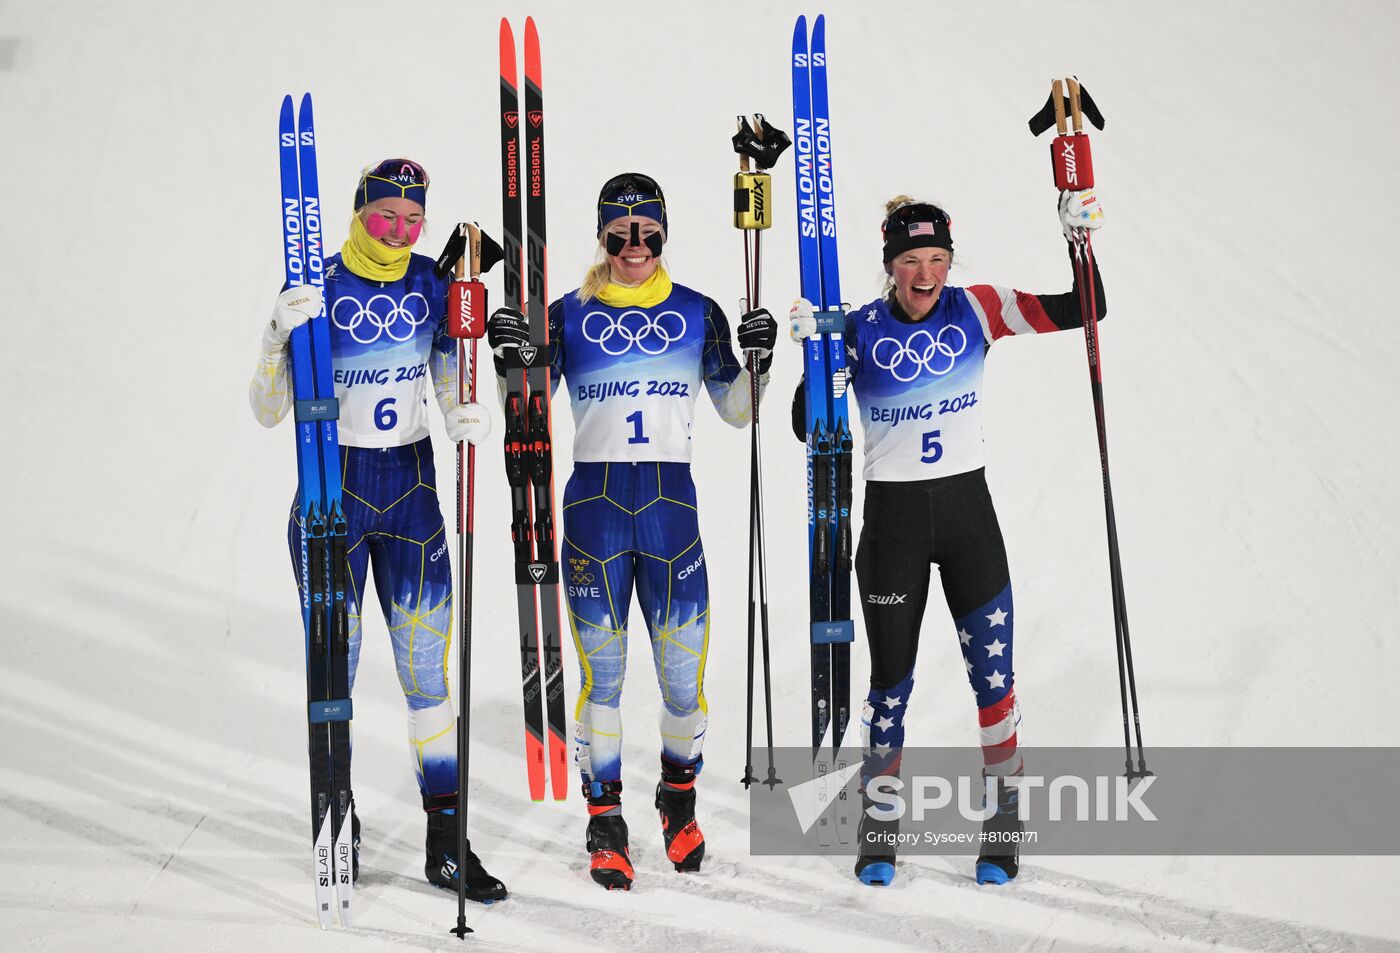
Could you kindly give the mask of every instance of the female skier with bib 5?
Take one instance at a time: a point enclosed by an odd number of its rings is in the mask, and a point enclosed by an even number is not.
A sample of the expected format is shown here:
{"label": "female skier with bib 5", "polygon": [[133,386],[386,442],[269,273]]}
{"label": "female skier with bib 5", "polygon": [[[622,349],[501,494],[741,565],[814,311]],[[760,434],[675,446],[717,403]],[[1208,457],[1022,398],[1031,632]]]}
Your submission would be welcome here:
{"label": "female skier with bib 5", "polygon": [[[976,874],[979,883],[1007,883],[1019,870],[1017,789],[1002,779],[1022,774],[1012,659],[1014,617],[1007,555],[985,479],[982,422],[984,358],[992,343],[1004,337],[1082,328],[1079,286],[1064,294],[1040,295],[989,285],[953,286],[946,283],[953,256],[951,221],[940,207],[900,196],[888,202],[882,229],[886,289],[882,297],[847,314],[843,334],[851,383],[860,407],[864,436],[865,517],[856,556],[856,571],[871,660],[871,688],[863,710],[862,810],[856,873],[868,885],[888,885],[893,878],[898,821],[871,817],[864,785],[879,775],[898,775],[921,623],[928,598],[931,566],[936,565],[977,704],[984,777],[996,779],[997,811],[985,821]],[[1103,214],[1092,191],[1062,194],[1060,212],[1067,240],[1075,228],[1099,228]],[[800,343],[816,331],[811,303],[800,298],[791,312],[791,336]],[[1097,266],[1093,277],[1097,320],[1107,312]],[[803,437],[803,390],[799,387],[794,407],[794,430]]]}

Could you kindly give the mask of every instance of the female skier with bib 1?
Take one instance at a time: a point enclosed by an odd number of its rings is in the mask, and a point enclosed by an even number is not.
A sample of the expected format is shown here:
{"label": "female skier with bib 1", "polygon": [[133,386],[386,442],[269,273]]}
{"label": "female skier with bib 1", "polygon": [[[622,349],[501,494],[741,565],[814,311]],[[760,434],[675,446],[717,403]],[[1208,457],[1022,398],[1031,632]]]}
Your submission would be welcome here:
{"label": "female skier with bib 1", "polygon": [[[985,481],[982,423],[984,357],[992,343],[1004,337],[1082,328],[1079,286],[1064,294],[1040,295],[987,285],[957,287],[946,284],[954,253],[950,219],[940,207],[900,196],[888,202],[882,228],[886,291],[880,298],[847,314],[844,335],[851,384],[859,404],[864,434],[866,492],[856,570],[871,659],[871,688],[861,717],[865,757],[861,780],[898,773],[920,629],[929,590],[930,566],[936,564],[977,703],[984,777],[997,779],[997,810],[985,823],[975,877],[982,883],[1005,883],[1019,873],[1016,787],[1002,780],[1022,773],[1017,734],[1020,721],[1012,667],[1013,606],[1005,547]],[[888,885],[894,876],[896,821],[874,818],[862,810],[856,873],[868,885]],[[1062,194],[1060,212],[1067,240],[1074,228],[1098,228],[1103,215],[1092,191]],[[811,303],[799,298],[791,314],[791,337],[800,342],[816,331]],[[1098,319],[1107,311],[1097,267],[1093,277]],[[794,408],[794,430],[803,430],[801,387]]]}
{"label": "female skier with bib 1", "polygon": [[[552,382],[565,381],[575,421],[574,470],[563,495],[561,565],[583,682],[576,711],[576,756],[589,813],[587,838],[592,878],[609,889],[629,889],[634,875],[622,807],[620,704],[625,662],[628,616],[633,588],[645,616],[661,693],[661,774],[655,797],[668,858],[679,871],[699,868],[705,843],[695,818],[695,790],[707,717],[702,687],[710,624],[707,580],[690,469],[693,405],[703,386],[724,421],[741,428],[751,417],[749,380],[734,354],[726,317],[714,300],[672,281],[660,260],[669,225],[661,187],[648,176],[629,172],[605,183],[597,204],[598,259],[576,291],[553,303],[549,310]],[[745,314],[737,332],[739,347],[760,352],[761,385],[766,378],[777,324],[765,310]],[[528,327],[518,312],[501,310],[488,323],[489,340],[499,359],[504,349],[528,343]]]}
{"label": "female skier with bib 1", "polygon": [[[356,190],[351,231],[340,252],[326,260],[324,295],[312,284],[283,290],[265,332],[249,398],[259,423],[271,428],[285,416],[295,399],[288,382],[288,343],[292,330],[325,311],[331,331],[347,539],[350,679],[352,687],[361,643],[361,612],[369,568],[391,638],[398,675],[408,709],[410,750],[427,820],[425,875],[436,886],[455,889],[458,874],[465,878],[469,898],[486,903],[506,897],[506,889],[470,851],[457,863],[456,717],[448,700],[447,663],[451,634],[453,591],[444,524],[438,500],[428,425],[426,383],[430,374],[450,440],[476,443],[487,435],[491,421],[479,404],[457,404],[455,341],[446,335],[447,279],[436,277],[433,259],[411,253],[424,224],[428,177],[420,164],[396,157],[364,169]],[[297,583],[303,522],[295,499],[287,532]],[[352,818],[358,871],[359,820]]]}

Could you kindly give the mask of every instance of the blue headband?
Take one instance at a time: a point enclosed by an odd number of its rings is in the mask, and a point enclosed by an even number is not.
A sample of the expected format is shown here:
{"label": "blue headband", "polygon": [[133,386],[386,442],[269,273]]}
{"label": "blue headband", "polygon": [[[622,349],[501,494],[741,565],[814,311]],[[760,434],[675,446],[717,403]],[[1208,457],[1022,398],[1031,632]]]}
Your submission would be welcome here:
{"label": "blue headband", "polygon": [[605,184],[599,195],[597,219],[597,229],[599,236],[609,223],[618,219],[633,216],[650,218],[659,222],[663,231],[669,231],[664,196],[658,184],[651,178],[639,173],[627,173],[614,178]]}
{"label": "blue headband", "polygon": [[416,162],[403,158],[392,158],[368,167],[361,174],[355,197],[354,209],[358,210],[365,205],[380,198],[401,198],[416,202],[426,209],[426,196],[429,180],[426,170]]}

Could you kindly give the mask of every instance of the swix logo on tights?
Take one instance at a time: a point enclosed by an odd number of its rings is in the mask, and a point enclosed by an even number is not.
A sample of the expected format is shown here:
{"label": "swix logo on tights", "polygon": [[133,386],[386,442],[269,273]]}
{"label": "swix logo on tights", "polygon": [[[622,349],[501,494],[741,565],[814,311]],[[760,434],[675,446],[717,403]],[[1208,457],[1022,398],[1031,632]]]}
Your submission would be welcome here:
{"label": "swix logo on tights", "polygon": [[868,603],[874,605],[887,605],[904,604],[907,599],[907,593],[892,593],[890,594],[870,594],[867,598]]}

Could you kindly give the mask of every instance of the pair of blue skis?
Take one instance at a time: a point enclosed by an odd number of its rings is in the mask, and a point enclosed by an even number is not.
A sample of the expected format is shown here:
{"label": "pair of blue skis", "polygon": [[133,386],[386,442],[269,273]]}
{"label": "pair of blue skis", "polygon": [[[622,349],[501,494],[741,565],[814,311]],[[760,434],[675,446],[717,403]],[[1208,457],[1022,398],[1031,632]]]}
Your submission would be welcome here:
{"label": "pair of blue skis", "polygon": [[[336,912],[342,925],[350,927],[353,890],[353,850],[350,727],[346,559],[347,527],[343,512],[337,400],[334,391],[330,331],[323,304],[322,313],[291,333],[290,344],[301,523],[300,584],[305,629],[313,860],[318,918],[322,929],[329,927]],[[279,129],[286,286],[309,284],[324,289],[324,267],[312,103],[307,93],[295,113],[291,95],[282,100]]]}
{"label": "pair of blue skis", "polygon": [[[850,718],[850,647],[854,637],[850,600],[850,575],[852,564],[852,437],[847,410],[847,377],[843,335],[845,316],[841,302],[837,249],[824,16],[815,18],[809,40],[806,16],[797,17],[792,44],[792,75],[801,295],[814,304],[818,331],[804,343],[804,383],[808,495],[812,686],[812,749],[817,779],[843,767],[841,746]],[[820,845],[830,845],[834,830],[839,843],[850,843],[850,822],[846,810],[822,811],[816,825]],[[832,792],[818,784],[818,799],[828,800]]]}

